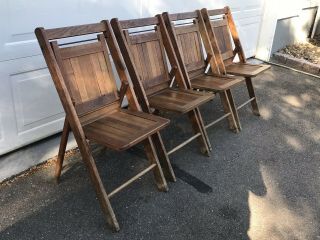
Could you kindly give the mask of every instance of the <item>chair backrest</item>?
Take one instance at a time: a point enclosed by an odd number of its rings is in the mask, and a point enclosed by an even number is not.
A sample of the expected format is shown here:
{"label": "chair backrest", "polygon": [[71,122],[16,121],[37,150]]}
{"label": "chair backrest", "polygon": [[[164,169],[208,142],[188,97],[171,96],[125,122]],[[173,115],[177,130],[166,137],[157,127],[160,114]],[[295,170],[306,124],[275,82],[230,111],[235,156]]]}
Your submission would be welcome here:
{"label": "chair backrest", "polygon": [[52,42],[51,43],[55,56],[64,78],[65,83],[69,91],[71,97],[75,105],[76,110],[79,115],[85,114],[86,113],[113,103],[119,100],[116,84],[113,73],[109,56],[106,47],[106,42],[103,35],[99,33],[97,40],[99,40],[92,43],[83,44],[67,47],[60,47],[56,41]]}
{"label": "chair backrest", "polygon": [[43,40],[47,43],[44,47],[50,48],[47,51],[52,51],[52,55],[45,55],[49,68],[56,62],[55,69],[61,73],[62,78],[58,78],[53,75],[54,80],[58,93],[63,90],[58,86],[62,84],[66,86],[67,93],[59,94],[60,98],[70,97],[74,108],[80,120],[89,121],[91,117],[94,118],[99,115],[102,115],[120,108],[120,100],[113,71],[111,64],[111,57],[109,54],[108,47],[113,58],[119,75],[122,81],[127,81],[124,71],[124,66],[121,61],[120,53],[115,42],[111,27],[108,21],[104,21],[100,23],[75,26],[48,30],[40,29]]}
{"label": "chair backrest", "polygon": [[141,33],[135,34],[130,34],[128,30],[125,30],[125,34],[128,45],[132,53],[133,59],[142,83],[147,95],[149,95],[161,90],[169,87],[170,75],[169,77],[168,63],[166,58],[163,44],[160,31],[158,26],[155,26],[154,31],[150,32]]}
{"label": "chair backrest", "polygon": [[[117,19],[112,19],[111,22],[113,28],[121,50],[127,65],[134,86],[140,88],[135,92],[139,92],[143,101],[147,102],[147,97],[169,87],[171,78],[169,68],[168,59],[171,67],[177,66],[177,60],[175,55],[171,48],[169,49],[168,45],[170,45],[169,38],[166,31],[162,17],[159,15],[155,17],[120,21]],[[177,71],[176,77],[182,86],[185,87],[180,71]]]}
{"label": "chair backrest", "polygon": [[213,50],[211,47],[210,41],[203,22],[202,21],[200,11],[196,11],[192,12],[188,12],[172,14],[162,13],[169,33],[172,41],[177,44],[175,48],[176,52],[176,55],[181,57],[180,61],[181,65],[184,65],[186,71],[189,78],[193,79],[192,78],[198,75],[205,73],[208,63],[205,58],[205,54],[208,56],[209,53],[213,57],[209,62],[213,72],[219,73],[213,54]]}
{"label": "chair backrest", "polygon": [[209,35],[213,35],[211,39],[212,45],[217,47],[220,51],[220,56],[223,61],[225,66],[230,65],[233,61],[237,53],[241,62],[246,62],[244,53],[234,21],[229,7],[224,7],[226,8],[218,9],[208,10],[204,8],[201,11],[202,16],[206,25]]}

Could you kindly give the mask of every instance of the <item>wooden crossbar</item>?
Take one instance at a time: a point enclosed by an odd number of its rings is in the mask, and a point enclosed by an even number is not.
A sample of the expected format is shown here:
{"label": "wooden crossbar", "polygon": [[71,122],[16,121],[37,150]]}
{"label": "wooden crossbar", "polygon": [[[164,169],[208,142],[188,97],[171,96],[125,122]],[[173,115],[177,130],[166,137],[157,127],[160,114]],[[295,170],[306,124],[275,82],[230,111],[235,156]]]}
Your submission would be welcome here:
{"label": "wooden crossbar", "polygon": [[217,119],[206,125],[205,126],[206,129],[216,124],[222,120],[226,118],[231,115],[231,112],[230,112],[228,113],[227,113]]}
{"label": "wooden crossbar", "polygon": [[189,143],[198,137],[201,136],[201,133],[198,133],[188,139],[184,141],[169,151],[168,152],[167,154],[169,155],[175,152]]}
{"label": "wooden crossbar", "polygon": [[142,176],[148,172],[153,169],[158,165],[154,164],[151,164],[150,166],[146,168],[142,171],[118,187],[108,194],[108,198],[110,199],[112,197],[117,193],[129,185]]}
{"label": "wooden crossbar", "polygon": [[253,97],[243,103],[241,105],[237,106],[237,110],[240,109],[249,103],[255,100],[257,98]]}

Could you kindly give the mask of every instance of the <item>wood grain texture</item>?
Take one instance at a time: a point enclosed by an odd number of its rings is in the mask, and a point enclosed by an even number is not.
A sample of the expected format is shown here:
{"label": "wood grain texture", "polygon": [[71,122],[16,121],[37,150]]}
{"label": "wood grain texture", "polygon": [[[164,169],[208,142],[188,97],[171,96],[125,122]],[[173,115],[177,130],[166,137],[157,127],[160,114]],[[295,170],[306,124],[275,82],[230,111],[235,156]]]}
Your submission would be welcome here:
{"label": "wood grain texture", "polygon": [[226,69],[227,73],[234,75],[248,77],[254,77],[270,68],[270,65],[261,64],[257,64],[239,63],[233,63],[229,65],[225,67],[227,68]]}
{"label": "wood grain texture", "polygon": [[48,40],[65,38],[70,37],[95,33],[98,33],[106,31],[106,25],[102,23],[92,23],[94,24],[89,24],[73,26],[65,27],[60,28],[46,29],[46,36]]}
{"label": "wood grain texture", "polygon": [[127,110],[123,110],[114,112],[92,123],[88,124],[84,126],[84,131],[88,139],[93,140],[102,144],[110,148],[120,151],[127,149],[131,147],[145,139],[149,136],[157,132],[164,127],[169,124],[169,120],[141,112],[134,112]]}
{"label": "wood grain texture", "polygon": [[[106,219],[114,230],[119,231],[120,227],[110,203],[109,198],[138,178],[133,177],[119,187],[108,196],[102,182],[90,150],[87,140],[91,140],[99,142],[110,148],[117,150],[122,150],[144,141],[147,157],[150,161],[150,165],[135,176],[139,176],[153,169],[157,186],[162,191],[167,191],[168,188],[151,138],[152,134],[157,141],[161,141],[158,131],[168,124],[169,120],[143,112],[122,110],[120,104],[126,91],[132,109],[141,110],[126,76],[125,68],[108,20],[100,23],[47,30],[38,27],[35,32],[59,96],[67,116],[65,122],[59,152],[56,170],[56,177],[60,176],[69,130],[71,129],[77,142],[81,154],[88,171]],[[60,47],[57,42],[48,39],[57,39],[94,33],[98,32],[97,41],[93,43],[83,43],[70,47]],[[111,61],[108,51],[108,46],[115,61],[117,71],[123,84],[120,98],[119,98],[114,76],[111,66]],[[161,154],[165,154],[163,148]]]}
{"label": "wood grain texture", "polygon": [[95,43],[84,44],[76,46],[60,48],[55,44],[53,45],[53,49],[61,69],[63,69],[64,79],[69,89],[71,97],[80,116],[85,113],[107,105],[119,99],[112,68],[108,54],[103,47],[105,43],[104,37],[102,40]]}
{"label": "wood grain texture", "polygon": [[240,78],[230,77],[219,76],[215,76],[203,74],[192,79],[192,84],[194,88],[203,89],[211,91],[213,90],[216,91],[223,91],[231,88],[239,84],[239,83],[243,83],[244,79]]}
{"label": "wood grain texture", "polygon": [[[251,104],[253,113],[258,116],[260,115],[258,106],[252,82],[252,78],[270,68],[268,65],[258,64],[260,65],[247,64],[245,55],[231,11],[229,7],[226,7],[222,9],[212,10],[202,9],[201,12],[207,31],[209,34],[211,44],[215,50],[215,54],[219,68],[222,74],[231,74],[237,76],[245,76],[245,81],[249,96],[249,100],[246,102],[240,105],[241,106],[245,105],[250,102]],[[238,55],[240,62],[238,63],[233,62],[235,55]],[[228,93],[232,105],[233,100],[231,93]],[[238,116],[236,110],[234,114],[237,120]],[[215,20],[209,18],[213,16]],[[241,127],[240,122],[238,122],[239,127]],[[232,107],[234,111],[234,106],[232,106]],[[232,46],[233,43],[234,49]]]}
{"label": "wood grain texture", "polygon": [[166,89],[153,95],[149,97],[150,106],[160,110],[176,112],[181,113],[186,113],[203,104],[213,99],[214,95],[210,93],[204,93],[191,90]]}
{"label": "wood grain texture", "polygon": [[[178,67],[178,61],[174,51],[172,48],[170,39],[161,15],[156,15],[157,21],[154,32],[129,34],[131,29],[126,29],[128,26],[128,22],[119,21],[112,18],[111,23],[125,60],[135,88],[139,92],[138,96],[141,105],[145,106],[144,111],[150,111],[150,107],[154,107],[158,110],[170,111],[183,113],[189,110],[196,120],[191,123],[198,126],[193,127],[196,132],[201,132],[202,144],[208,153],[209,149],[204,139],[204,135],[200,125],[199,116],[192,111],[198,106],[196,101],[192,101],[192,105],[181,102],[181,99],[163,95],[160,94],[170,90],[170,83],[173,77],[172,74],[174,72],[174,77],[180,89],[187,89],[191,84],[183,78],[181,70]],[[145,19],[145,23],[143,26],[141,21],[134,20],[130,20],[130,26],[135,26],[139,25],[141,27],[148,26],[151,20]],[[175,69],[174,71],[169,71],[168,67],[167,59],[168,57],[171,67]],[[199,95],[197,100],[204,100]],[[159,101],[162,101],[162,105],[158,105]],[[186,106],[182,108],[183,103]],[[211,98],[208,96],[207,101]],[[169,167],[166,171],[170,171]],[[168,101],[171,97],[171,102]]]}
{"label": "wood grain texture", "polygon": [[107,222],[111,225],[114,230],[118,231],[120,228],[109,200],[98,171],[95,162],[93,158],[85,136],[84,132],[70,96],[61,71],[55,56],[44,28],[37,28],[35,32],[49,70],[53,80],[59,96],[69,121],[71,128],[76,140],[81,154],[84,162],[89,172],[89,175],[96,192],[101,207]]}
{"label": "wood grain texture", "polygon": [[[224,98],[221,99],[226,113],[230,113],[229,117],[228,117],[231,129],[236,128],[237,124],[234,117],[232,109],[236,109],[236,107],[231,108],[230,103],[227,98],[225,91],[243,81],[243,79],[230,78],[220,75],[220,70],[215,58],[215,54],[212,47],[209,36],[206,29],[205,23],[199,10],[198,9],[190,20],[192,24],[183,25],[170,20],[176,18],[167,13],[162,13],[166,22],[166,26],[170,34],[171,39],[179,61],[180,67],[183,73],[184,77],[190,79],[191,87],[196,89],[214,91],[214,92],[223,91],[223,94],[219,94]],[[217,74],[214,76],[210,76],[206,74],[206,69],[209,64],[210,68],[209,72]],[[205,60],[204,56],[204,51],[208,57]]]}

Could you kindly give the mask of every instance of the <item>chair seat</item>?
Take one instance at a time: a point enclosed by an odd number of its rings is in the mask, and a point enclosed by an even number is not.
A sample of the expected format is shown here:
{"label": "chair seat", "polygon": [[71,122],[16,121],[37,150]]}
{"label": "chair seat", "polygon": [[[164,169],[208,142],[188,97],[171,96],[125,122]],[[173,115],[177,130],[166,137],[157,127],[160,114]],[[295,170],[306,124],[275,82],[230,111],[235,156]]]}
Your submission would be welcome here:
{"label": "chair seat", "polygon": [[181,113],[185,113],[190,111],[214,98],[214,95],[211,93],[206,93],[198,92],[193,90],[175,89],[169,88],[171,89],[166,89],[159,92],[149,97],[149,102],[150,106],[156,109],[160,110],[176,112]]}
{"label": "chair seat", "polygon": [[225,67],[228,74],[247,77],[253,77],[257,75],[270,68],[270,65],[261,64],[257,64],[239,63],[233,63]]}
{"label": "chair seat", "polygon": [[89,140],[93,140],[108,147],[112,149],[121,151],[127,149],[132,146],[140,142],[145,139],[149,136],[155,133],[169,124],[169,120],[161,117],[146,113],[142,112],[138,112],[121,109],[120,111],[117,111],[84,126],[84,131],[86,136]]}
{"label": "chair seat", "polygon": [[207,75],[203,74],[192,79],[191,80],[192,87],[195,88],[208,90],[212,90],[221,91],[229,89],[234,86],[244,81],[244,79],[243,78],[239,78],[226,76],[219,76]]}

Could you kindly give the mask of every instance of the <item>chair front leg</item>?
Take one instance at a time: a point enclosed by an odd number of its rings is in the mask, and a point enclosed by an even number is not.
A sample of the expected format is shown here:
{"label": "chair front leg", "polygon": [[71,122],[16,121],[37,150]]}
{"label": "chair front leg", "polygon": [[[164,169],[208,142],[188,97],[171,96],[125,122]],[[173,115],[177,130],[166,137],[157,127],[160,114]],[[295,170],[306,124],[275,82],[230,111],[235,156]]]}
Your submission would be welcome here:
{"label": "chair front leg", "polygon": [[252,78],[250,77],[246,77],[245,79],[248,92],[250,99],[252,99],[251,103],[252,109],[253,114],[257,116],[260,116],[260,114],[258,106],[257,99],[255,95],[254,86],[253,88]]}
{"label": "chair front leg", "polygon": [[168,191],[168,187],[158,159],[155,148],[152,141],[151,137],[148,137],[144,142],[144,148],[146,155],[149,160],[151,164],[156,164],[156,166],[153,170],[155,179],[157,186],[160,191]]}
{"label": "chair front leg", "polygon": [[241,131],[242,129],[241,123],[240,120],[238,113],[238,110],[234,100],[233,93],[232,95],[231,89],[227,89],[229,90],[226,90],[227,95],[231,110],[233,111],[233,116],[235,121],[237,125],[238,130]]}
{"label": "chair front leg", "polygon": [[174,172],[170,161],[163,142],[159,131],[151,136],[153,142],[158,155],[159,161],[166,179],[172,182],[176,182],[176,177]]}
{"label": "chair front leg", "polygon": [[222,91],[219,92],[221,102],[225,113],[229,113],[231,114],[227,117],[229,125],[230,130],[235,131],[236,133],[241,129],[241,125],[239,119],[238,114],[230,89]]}
{"label": "chair front leg", "polygon": [[203,121],[202,122],[202,118],[199,119],[198,115],[200,114],[199,110],[194,109],[189,112],[188,113],[189,118],[190,118],[193,129],[195,134],[199,134],[201,135],[197,138],[200,145],[200,149],[202,153],[207,154],[205,155],[210,156],[210,148],[208,144],[209,143],[209,139],[205,136],[207,136]]}

